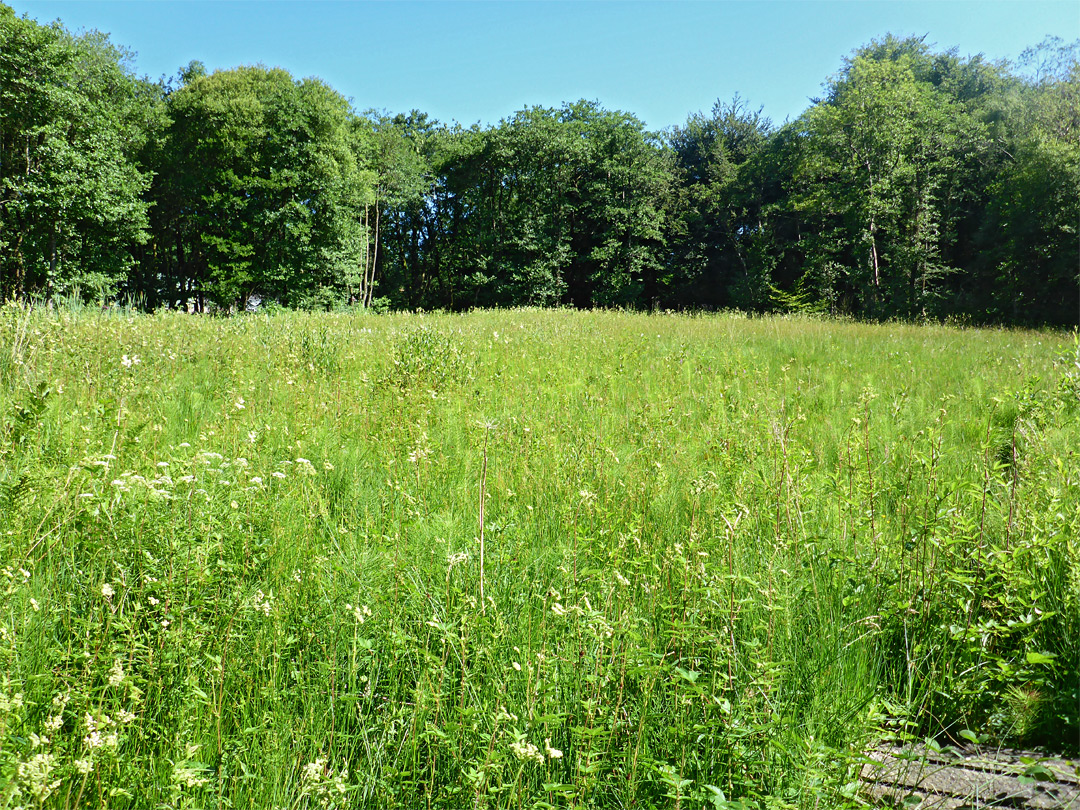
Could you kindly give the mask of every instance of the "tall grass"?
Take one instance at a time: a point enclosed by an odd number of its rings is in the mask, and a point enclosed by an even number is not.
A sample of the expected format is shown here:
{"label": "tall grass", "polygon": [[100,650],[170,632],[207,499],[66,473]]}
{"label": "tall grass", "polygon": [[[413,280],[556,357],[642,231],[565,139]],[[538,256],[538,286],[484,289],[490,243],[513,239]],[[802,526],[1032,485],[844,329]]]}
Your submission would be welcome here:
{"label": "tall grass", "polygon": [[700,808],[857,806],[859,754],[882,735],[1067,747],[1078,744],[1080,577],[1078,470],[1080,369],[1074,340],[1047,333],[865,325],[804,319],[521,311],[456,316],[254,315],[228,319],[22,310],[0,309],[0,589],[0,807],[587,807]]}

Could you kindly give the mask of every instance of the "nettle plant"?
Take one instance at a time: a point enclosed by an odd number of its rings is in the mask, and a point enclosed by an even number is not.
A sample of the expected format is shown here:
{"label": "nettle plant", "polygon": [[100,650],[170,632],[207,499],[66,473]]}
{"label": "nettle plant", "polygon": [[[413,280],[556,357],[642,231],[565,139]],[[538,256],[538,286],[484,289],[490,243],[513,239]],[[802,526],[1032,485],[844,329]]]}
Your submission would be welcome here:
{"label": "nettle plant", "polygon": [[907,732],[929,733],[955,743],[964,739],[996,744],[1057,745],[1075,737],[1075,698],[1080,678],[1080,653],[1070,641],[1080,633],[1077,609],[1080,604],[1080,549],[1076,542],[1080,521],[1080,483],[1066,471],[1072,462],[1055,450],[1060,422],[1076,405],[1031,380],[1012,396],[993,401],[983,427],[978,475],[951,478],[935,471],[931,460],[923,468],[934,472],[913,488],[907,506],[920,515],[908,535],[897,538],[896,567],[881,578],[889,593],[883,611],[887,677],[901,703],[889,705]]}

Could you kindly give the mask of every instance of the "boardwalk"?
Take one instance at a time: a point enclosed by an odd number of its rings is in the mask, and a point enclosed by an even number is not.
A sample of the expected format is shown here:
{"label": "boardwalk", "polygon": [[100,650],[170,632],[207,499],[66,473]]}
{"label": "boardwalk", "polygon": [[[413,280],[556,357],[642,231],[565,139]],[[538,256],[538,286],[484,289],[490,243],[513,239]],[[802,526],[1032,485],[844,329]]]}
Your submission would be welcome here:
{"label": "boardwalk", "polygon": [[964,810],[995,807],[1026,808],[1033,810],[1080,810],[1080,763],[1050,758],[1027,752],[985,752],[965,751],[948,748],[936,752],[924,747],[903,748],[883,746],[869,754],[872,762],[865,764],[861,775],[869,796],[884,805],[893,805],[924,810]]}

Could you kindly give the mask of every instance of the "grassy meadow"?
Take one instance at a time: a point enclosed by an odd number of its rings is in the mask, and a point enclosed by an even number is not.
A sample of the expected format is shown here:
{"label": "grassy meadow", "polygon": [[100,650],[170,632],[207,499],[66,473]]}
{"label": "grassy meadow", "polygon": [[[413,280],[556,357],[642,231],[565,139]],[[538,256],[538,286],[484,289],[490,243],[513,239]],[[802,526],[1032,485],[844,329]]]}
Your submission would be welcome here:
{"label": "grassy meadow", "polygon": [[273,314],[228,318],[39,310],[0,308],[0,808],[805,808],[857,806],[860,753],[882,738],[1075,749],[1080,738],[1080,353],[1075,335],[797,319],[527,311],[451,315]]}

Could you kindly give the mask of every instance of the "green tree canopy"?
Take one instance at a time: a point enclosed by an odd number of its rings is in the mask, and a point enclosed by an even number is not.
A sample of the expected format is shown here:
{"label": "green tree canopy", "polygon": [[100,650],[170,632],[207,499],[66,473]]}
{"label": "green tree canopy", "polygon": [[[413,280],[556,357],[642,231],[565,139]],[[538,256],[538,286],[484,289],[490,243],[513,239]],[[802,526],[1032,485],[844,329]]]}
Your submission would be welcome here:
{"label": "green tree canopy", "polygon": [[373,201],[371,176],[358,156],[358,134],[346,99],[316,79],[295,80],[284,70],[253,66],[203,75],[190,71],[190,80],[167,98],[171,122],[159,154],[153,197],[160,210],[155,227],[161,251],[168,254],[163,275],[180,298],[199,290],[221,307],[244,306],[253,295],[293,305],[354,294],[359,288],[368,236],[361,220],[364,207]]}
{"label": "green tree canopy", "polygon": [[74,36],[58,23],[41,26],[0,4],[0,297],[80,292],[89,296],[111,298],[133,267],[133,248],[146,239],[147,204],[143,196],[150,176],[134,162],[147,137],[160,125],[160,91],[156,86],[136,79],[127,65],[128,54],[96,31]]}

